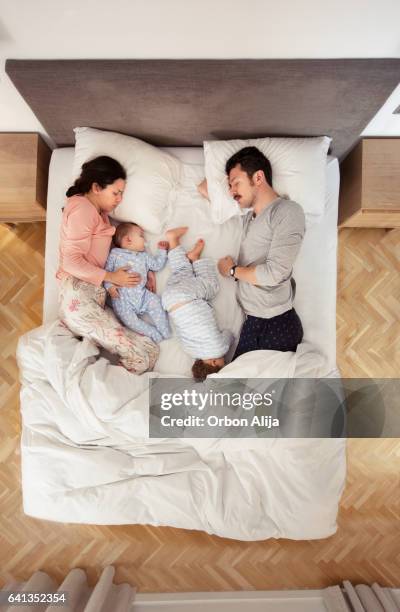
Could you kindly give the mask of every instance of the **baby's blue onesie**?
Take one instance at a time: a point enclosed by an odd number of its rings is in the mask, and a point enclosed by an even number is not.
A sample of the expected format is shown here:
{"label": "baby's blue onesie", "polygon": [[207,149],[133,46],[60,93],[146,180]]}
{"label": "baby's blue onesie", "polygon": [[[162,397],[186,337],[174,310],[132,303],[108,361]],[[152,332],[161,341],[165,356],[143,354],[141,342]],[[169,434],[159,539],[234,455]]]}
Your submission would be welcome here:
{"label": "baby's blue onesie", "polygon": [[[141,277],[140,283],[134,287],[118,287],[119,298],[111,300],[113,309],[123,324],[132,330],[149,337],[157,343],[171,336],[167,313],[161,305],[161,300],[159,296],[149,291],[145,286],[147,282],[147,274],[149,270],[158,271],[165,266],[168,254],[166,249],[158,249],[155,256],[144,251],[140,252],[121,248],[113,248],[108,257],[105,268],[109,272],[113,272],[124,266],[129,266],[130,270],[139,273]],[[146,313],[148,314],[153,322],[153,326],[137,316]],[[112,284],[104,281],[104,285],[107,290]]]}

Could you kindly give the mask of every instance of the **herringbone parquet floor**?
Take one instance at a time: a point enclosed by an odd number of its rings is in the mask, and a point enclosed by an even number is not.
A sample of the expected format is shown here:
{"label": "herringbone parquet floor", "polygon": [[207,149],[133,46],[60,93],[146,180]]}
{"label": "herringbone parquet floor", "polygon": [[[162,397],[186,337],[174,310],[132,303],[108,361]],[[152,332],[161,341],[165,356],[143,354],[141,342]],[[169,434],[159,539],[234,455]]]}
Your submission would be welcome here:
{"label": "herringbone parquet floor", "polygon": [[[42,569],[59,580],[74,566],[86,568],[93,583],[105,565],[112,564],[117,568],[116,580],[136,584],[140,591],[188,591],[317,588],[336,583],[345,578],[358,582],[377,582],[392,587],[400,582],[400,440],[350,440],[348,446],[348,483],[340,507],[338,533],[326,540],[298,542],[283,540],[248,543],[226,540],[200,533],[168,528],[150,528],[139,526],[101,527],[61,524],[39,521],[24,516],[21,505],[19,449],[19,419],[18,376],[14,354],[18,336],[41,323],[43,276],[44,224],[19,225],[14,231],[0,225],[0,332],[1,336],[0,395],[0,427],[2,443],[0,449],[0,585],[7,583],[12,576],[23,581],[37,569]],[[342,230],[340,234],[338,314],[338,363],[344,376],[398,376],[400,369],[400,230]]]}

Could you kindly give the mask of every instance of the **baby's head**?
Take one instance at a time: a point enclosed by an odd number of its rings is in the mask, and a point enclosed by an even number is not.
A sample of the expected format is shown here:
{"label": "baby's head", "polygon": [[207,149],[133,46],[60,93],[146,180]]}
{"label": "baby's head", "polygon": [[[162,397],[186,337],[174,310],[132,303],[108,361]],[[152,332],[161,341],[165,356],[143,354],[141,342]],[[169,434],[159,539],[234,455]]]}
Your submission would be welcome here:
{"label": "baby's head", "polygon": [[145,250],[144,230],[139,225],[132,223],[123,222],[118,225],[114,237],[114,242],[117,247],[140,252]]}
{"label": "baby's head", "polygon": [[217,373],[225,364],[225,360],[223,356],[219,358],[203,359],[197,359],[194,363],[192,367],[192,373],[194,378],[196,382],[200,382],[204,381],[209,374]]}

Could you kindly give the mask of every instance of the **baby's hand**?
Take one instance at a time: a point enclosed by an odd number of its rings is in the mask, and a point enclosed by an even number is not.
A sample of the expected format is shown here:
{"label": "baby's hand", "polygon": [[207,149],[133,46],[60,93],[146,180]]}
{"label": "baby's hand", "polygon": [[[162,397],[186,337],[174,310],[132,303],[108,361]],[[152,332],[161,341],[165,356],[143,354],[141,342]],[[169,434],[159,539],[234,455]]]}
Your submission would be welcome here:
{"label": "baby's hand", "polygon": [[149,271],[147,275],[147,279],[146,288],[150,291],[154,293],[156,292],[156,277],[154,271]]}
{"label": "baby's hand", "polygon": [[112,299],[117,299],[119,298],[119,294],[118,289],[116,286],[113,285],[108,288],[108,293]]}
{"label": "baby's hand", "polygon": [[168,241],[159,241],[157,246],[161,249],[167,250],[169,249],[169,245]]}

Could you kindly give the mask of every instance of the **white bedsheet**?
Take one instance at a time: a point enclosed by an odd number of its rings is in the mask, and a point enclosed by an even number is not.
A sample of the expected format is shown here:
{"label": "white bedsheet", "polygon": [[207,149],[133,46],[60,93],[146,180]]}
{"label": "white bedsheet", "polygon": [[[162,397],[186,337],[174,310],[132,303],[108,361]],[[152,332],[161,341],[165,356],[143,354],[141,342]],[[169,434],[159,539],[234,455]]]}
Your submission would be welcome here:
{"label": "white bedsheet", "polygon": [[[90,341],[80,342],[64,327],[57,322],[34,330],[20,339],[18,358],[22,373],[22,411],[24,426],[21,446],[24,512],[34,517],[65,522],[104,524],[138,523],[196,529],[226,537],[244,540],[258,540],[267,538],[316,539],[331,536],[336,530],[336,514],[345,476],[344,439],[192,439],[146,440],[148,421],[147,387],[150,374],[135,376],[99,357],[98,350]],[[258,376],[320,376],[325,366],[323,361],[308,344],[303,344],[296,354],[265,351],[244,355],[230,365],[230,376],[239,377],[248,369]]]}

